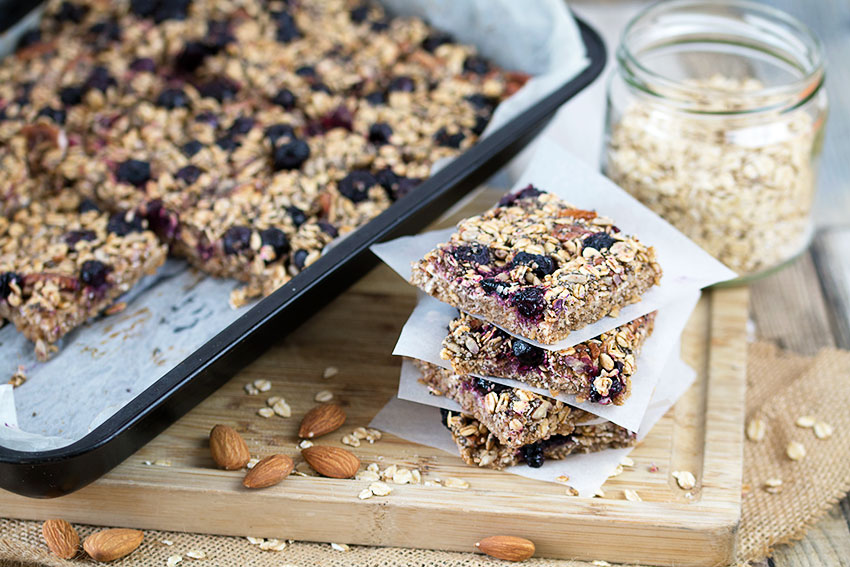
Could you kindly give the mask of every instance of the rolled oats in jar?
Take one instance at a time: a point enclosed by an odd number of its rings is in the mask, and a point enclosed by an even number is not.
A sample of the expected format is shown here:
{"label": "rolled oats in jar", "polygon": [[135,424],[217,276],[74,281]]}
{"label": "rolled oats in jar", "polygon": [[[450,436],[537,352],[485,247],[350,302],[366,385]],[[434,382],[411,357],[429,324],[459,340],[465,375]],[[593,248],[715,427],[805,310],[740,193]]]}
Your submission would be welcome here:
{"label": "rolled oats in jar", "polygon": [[812,235],[811,211],[815,193],[817,157],[821,146],[827,106],[821,45],[808,29],[788,15],[764,5],[736,0],[676,0],[651,6],[636,17],[625,29],[609,87],[603,169],[613,180],[745,279],[769,272],[804,251]]}

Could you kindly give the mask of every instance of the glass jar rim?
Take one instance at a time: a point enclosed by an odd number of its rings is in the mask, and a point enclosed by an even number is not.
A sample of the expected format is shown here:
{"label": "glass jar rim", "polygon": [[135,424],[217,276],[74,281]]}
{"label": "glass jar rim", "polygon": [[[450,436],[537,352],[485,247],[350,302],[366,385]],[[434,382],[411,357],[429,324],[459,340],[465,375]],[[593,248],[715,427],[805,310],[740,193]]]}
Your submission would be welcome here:
{"label": "glass jar rim", "polygon": [[[786,111],[799,107],[815,96],[824,83],[826,65],[822,42],[807,25],[788,13],[768,5],[749,0],[660,0],[642,9],[628,22],[621,35],[616,57],[621,71],[628,73],[627,82],[647,94],[667,103],[679,103],[680,110],[694,114],[717,115],[733,115],[750,114],[771,111]],[[637,27],[646,20],[656,15],[682,8],[692,8],[697,15],[700,8],[725,8],[745,10],[756,16],[768,18],[785,26],[804,44],[804,48],[809,57],[801,57],[794,62],[801,72],[801,76],[778,85],[764,87],[742,93],[751,101],[766,100],[781,102],[744,107],[733,110],[703,110],[691,108],[692,103],[701,95],[721,90],[703,86],[696,86],[655,71],[642,63],[639,57],[628,47]],[[649,83],[663,88],[664,93],[649,87]],[[779,54],[766,51],[770,55],[781,58]],[[681,94],[679,98],[671,97],[673,93]],[[726,97],[731,94],[727,91],[721,91]]]}

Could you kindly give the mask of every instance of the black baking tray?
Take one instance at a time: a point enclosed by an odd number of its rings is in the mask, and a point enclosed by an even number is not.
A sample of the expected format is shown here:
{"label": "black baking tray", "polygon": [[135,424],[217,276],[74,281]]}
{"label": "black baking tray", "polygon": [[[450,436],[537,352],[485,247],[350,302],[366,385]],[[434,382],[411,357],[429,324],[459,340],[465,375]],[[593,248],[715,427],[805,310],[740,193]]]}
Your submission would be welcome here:
{"label": "black baking tray", "polygon": [[288,283],[261,301],[88,434],[72,444],[55,450],[31,452],[13,450],[0,446],[0,488],[29,497],[51,498],[71,493],[104,475],[186,413],[284,335],[294,329],[375,265],[378,259],[368,250],[372,244],[420,231],[462,197],[485,181],[529,143],[563,103],[572,98],[599,76],[606,63],[605,45],[597,32],[580,19],[578,24],[590,63],[582,73],[469,149],[374,219],[340,242]]}

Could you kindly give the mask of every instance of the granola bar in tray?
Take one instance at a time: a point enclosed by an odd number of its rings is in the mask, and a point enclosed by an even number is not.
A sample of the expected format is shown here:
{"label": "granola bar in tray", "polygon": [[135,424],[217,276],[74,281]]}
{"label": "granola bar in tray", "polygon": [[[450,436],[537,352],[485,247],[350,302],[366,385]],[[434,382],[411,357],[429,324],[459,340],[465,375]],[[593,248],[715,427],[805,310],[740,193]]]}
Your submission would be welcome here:
{"label": "granola bar in tray", "polygon": [[99,210],[91,203],[70,192],[64,192],[18,211],[11,219],[0,218],[0,315],[13,323],[21,333],[36,344],[36,354],[41,359],[47,358],[53,349],[51,345],[67,333],[99,313],[115,299],[135,285],[142,276],[153,273],[165,260],[166,248],[146,226],[146,221],[132,211],[110,214]]}
{"label": "granola bar in tray", "polygon": [[462,312],[449,324],[449,333],[442,343],[441,357],[451,362],[454,371],[460,374],[474,374],[507,378],[524,382],[533,386],[575,395],[578,402],[590,401],[594,403],[622,405],[631,393],[631,378],[636,370],[636,358],[646,338],[652,333],[656,312],[648,314],[589,340],[563,350],[552,351],[541,348],[513,336],[496,326]]}
{"label": "granola bar in tray", "polygon": [[597,452],[605,449],[630,447],[636,443],[636,435],[623,428],[609,422],[593,425],[578,425],[571,433],[563,435],[557,434],[546,439],[517,448],[504,445],[498,439],[484,424],[473,417],[441,409],[443,424],[449,429],[464,461],[471,465],[502,470],[507,467],[522,464],[535,468],[542,466],[546,460],[561,460],[572,454]]}
{"label": "granola bar in tray", "polygon": [[438,299],[500,325],[513,333],[547,344],[552,344],[566,337],[570,332],[619,311],[621,307],[640,300],[640,295],[659,282],[662,273],[653,248],[622,232],[612,221],[593,212],[575,208],[554,195],[529,186],[521,191],[507,195],[493,208],[483,214],[461,221],[451,238],[413,264],[411,282]]}

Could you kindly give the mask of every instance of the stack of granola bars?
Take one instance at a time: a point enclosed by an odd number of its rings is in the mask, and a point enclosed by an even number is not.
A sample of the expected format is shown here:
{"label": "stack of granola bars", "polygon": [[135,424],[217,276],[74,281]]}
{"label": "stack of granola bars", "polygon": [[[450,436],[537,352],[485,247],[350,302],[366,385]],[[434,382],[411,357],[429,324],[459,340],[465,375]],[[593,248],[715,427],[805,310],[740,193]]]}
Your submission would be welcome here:
{"label": "stack of granola bars", "polygon": [[[460,311],[450,323],[439,355],[451,369],[420,360],[421,381],[435,394],[447,397],[460,404],[461,412],[442,410],[443,419],[467,464],[500,469],[522,463],[538,468],[548,459],[562,459],[570,454],[631,446],[636,442],[636,433],[559,399],[569,393],[579,405],[628,405],[639,352],[652,333],[657,312],[649,313],[565,349],[557,346],[570,333],[617,313],[660,282],[662,272],[652,247],[621,231],[611,219],[574,207],[554,195],[531,186],[505,196],[497,206],[480,215],[460,221],[450,239],[413,264],[411,283]],[[513,386],[489,378],[514,380]]]}

